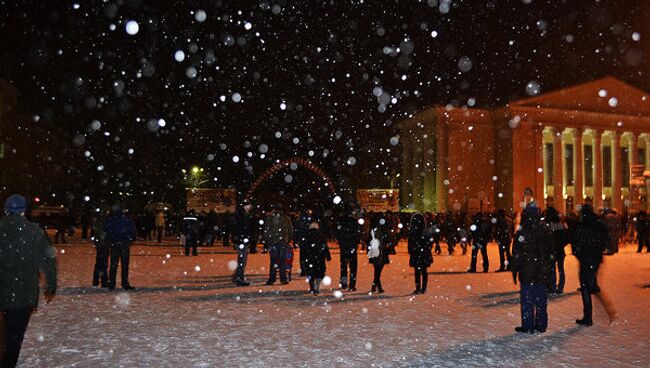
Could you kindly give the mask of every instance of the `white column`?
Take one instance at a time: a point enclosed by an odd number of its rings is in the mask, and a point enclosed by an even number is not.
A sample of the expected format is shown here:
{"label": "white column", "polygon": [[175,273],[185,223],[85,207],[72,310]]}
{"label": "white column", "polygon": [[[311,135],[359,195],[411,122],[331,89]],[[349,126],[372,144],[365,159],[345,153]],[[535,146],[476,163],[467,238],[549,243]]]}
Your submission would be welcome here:
{"label": "white column", "polygon": [[565,211],[564,188],[563,156],[563,152],[562,135],[563,129],[554,128],[552,129],[553,139],[553,185],[554,189],[553,196],[553,204],[556,210],[562,213]]}

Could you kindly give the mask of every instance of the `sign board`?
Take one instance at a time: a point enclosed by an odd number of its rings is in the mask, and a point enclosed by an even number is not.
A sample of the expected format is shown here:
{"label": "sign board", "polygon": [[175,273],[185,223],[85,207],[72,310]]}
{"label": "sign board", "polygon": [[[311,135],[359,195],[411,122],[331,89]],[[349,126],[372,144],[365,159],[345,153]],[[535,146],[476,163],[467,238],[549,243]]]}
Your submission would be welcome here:
{"label": "sign board", "polygon": [[234,212],[236,208],[236,189],[231,189],[213,188],[209,189],[193,188],[187,188],[186,196],[187,200],[187,210],[193,210],[198,213],[203,212],[210,212],[212,209],[218,213]]}
{"label": "sign board", "polygon": [[385,212],[389,210],[395,212],[399,211],[399,189],[358,189],[356,193],[359,204],[362,209],[368,212]]}
{"label": "sign board", "polygon": [[644,186],[645,184],[644,172],[645,170],[645,165],[641,164],[632,164],[634,165],[630,165],[630,185],[639,187],[640,186]]}

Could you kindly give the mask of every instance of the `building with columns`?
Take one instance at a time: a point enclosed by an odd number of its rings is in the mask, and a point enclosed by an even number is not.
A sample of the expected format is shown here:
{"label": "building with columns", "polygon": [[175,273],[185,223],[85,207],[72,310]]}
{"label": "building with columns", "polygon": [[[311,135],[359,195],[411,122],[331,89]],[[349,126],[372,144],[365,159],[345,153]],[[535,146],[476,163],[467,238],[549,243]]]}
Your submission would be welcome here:
{"label": "building with columns", "polygon": [[579,203],[591,203],[598,208],[609,207],[619,211],[646,209],[648,188],[638,176],[650,166],[650,104],[646,93],[612,77],[609,77],[514,102],[495,110],[434,106],[400,123],[400,139],[402,151],[402,170],[400,176],[401,208],[424,211],[517,209],[526,187],[532,188],[536,200],[564,212],[572,210]]}

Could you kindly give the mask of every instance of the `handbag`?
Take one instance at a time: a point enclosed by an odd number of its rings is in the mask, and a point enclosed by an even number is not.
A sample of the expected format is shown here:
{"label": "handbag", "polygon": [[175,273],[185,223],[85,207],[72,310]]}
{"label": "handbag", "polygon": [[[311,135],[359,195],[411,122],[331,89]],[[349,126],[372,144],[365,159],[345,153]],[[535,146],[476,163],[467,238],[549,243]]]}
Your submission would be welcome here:
{"label": "handbag", "polygon": [[380,251],[379,249],[380,245],[380,241],[375,236],[375,234],[374,230],[371,230],[371,239],[369,249],[367,254],[369,259],[378,257],[380,255]]}

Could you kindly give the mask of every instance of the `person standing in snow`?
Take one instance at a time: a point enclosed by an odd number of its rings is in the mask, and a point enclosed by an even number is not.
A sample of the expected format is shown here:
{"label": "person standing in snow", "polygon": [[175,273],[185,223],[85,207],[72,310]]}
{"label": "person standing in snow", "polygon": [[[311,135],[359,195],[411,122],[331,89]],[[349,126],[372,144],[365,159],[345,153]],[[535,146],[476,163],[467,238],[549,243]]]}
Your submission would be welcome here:
{"label": "person standing in snow", "polygon": [[305,264],[307,277],[309,282],[310,290],[314,295],[318,295],[321,281],[324,278],[326,270],[326,261],[331,261],[331,255],[327,244],[327,240],[320,228],[319,222],[315,219],[312,219],[305,237],[304,247],[305,253]]}
{"label": "person standing in snow", "polygon": [[598,219],[590,204],[584,204],[580,210],[580,219],[574,230],[573,235],[572,250],[579,262],[579,271],[580,289],[583,305],[583,318],[576,320],[576,323],[583,326],[590,326],[593,324],[592,313],[593,309],[591,295],[600,292],[597,282],[597,273],[600,265],[603,259],[603,253],[609,244],[609,236],[607,227]]}
{"label": "person standing in snow", "polygon": [[[348,291],[356,291],[356,278],[358,263],[357,253],[358,249],[358,245],[361,239],[361,230],[357,220],[353,216],[352,210],[347,210],[345,215],[337,222],[334,232],[335,237],[339,244],[340,252],[340,284],[342,289],[349,288]],[[349,269],[349,279],[348,276],[348,267]]]}
{"label": "person standing in snow", "polygon": [[183,218],[183,234],[185,238],[184,247],[186,256],[190,256],[190,247],[192,250],[192,255],[197,257],[198,253],[198,246],[200,242],[200,224],[199,219],[196,214],[194,210],[190,210],[188,214]]}
{"label": "person standing in snow", "polygon": [[369,261],[373,266],[374,273],[371,293],[377,292],[382,294],[384,291],[381,282],[381,274],[385,265],[390,263],[387,245],[387,241],[382,224],[384,220],[380,214],[373,214],[371,220],[370,229],[366,243]]}
{"label": "person standing in snow", "polygon": [[424,217],[420,214],[414,214],[411,219],[409,230],[410,231],[408,241],[409,265],[414,268],[415,283],[416,287],[413,294],[425,294],[428,282],[428,268],[433,263],[432,250],[432,243],[433,241],[431,229],[425,227]]}
{"label": "person standing in snow", "polygon": [[521,326],[515,328],[516,332],[533,334],[535,330],[542,333],[546,331],[548,323],[547,308],[547,297],[546,290],[550,280],[550,272],[552,236],[544,223],[539,222],[539,211],[535,205],[529,204],[522,214],[520,228],[515,235],[514,242],[511,268],[515,285],[518,280],[520,284]]}
{"label": "person standing in snow", "polygon": [[646,252],[650,252],[650,220],[647,215],[646,211],[640,211],[637,215],[636,225],[637,237],[638,244],[637,253],[641,253],[644,247],[646,248]]}
{"label": "person standing in snow", "polygon": [[162,240],[165,228],[166,221],[165,219],[165,215],[163,211],[159,211],[156,216],[155,223],[157,234],[157,241],[159,244],[162,243]]}
{"label": "person standing in snow", "polygon": [[93,286],[99,286],[101,281],[101,288],[109,287],[108,274],[108,263],[110,251],[110,242],[107,238],[106,234],[103,229],[106,217],[104,216],[107,214],[102,213],[100,217],[97,218],[93,225],[93,230],[94,236],[91,238],[95,247],[96,253],[95,263],[93,275]]}
{"label": "person standing in snow", "polygon": [[130,246],[132,242],[136,239],[136,228],[133,220],[126,216],[120,205],[114,205],[111,210],[111,215],[104,224],[104,231],[111,244],[110,249],[109,290],[114,290],[116,282],[118,264],[121,263],[121,282],[123,290],[131,290],[135,289],[129,282],[128,278],[129,272]]}
{"label": "person standing in snow", "polygon": [[0,367],[16,367],[24,337],[31,315],[38,305],[39,285],[39,273],[44,276],[46,284],[45,292],[46,302],[50,302],[56,293],[57,279],[55,249],[50,246],[48,238],[42,228],[35,223],[29,221],[24,217],[27,207],[26,199],[22,196],[14,194],[6,200],[4,209],[6,216],[0,219],[0,316],[4,322],[4,335],[2,339],[5,343],[4,353],[0,361]]}
{"label": "person standing in snow", "polygon": [[473,243],[472,246],[471,262],[469,272],[471,273],[475,273],[476,269],[478,253],[480,250],[483,264],[483,271],[488,273],[489,267],[489,262],[487,248],[488,243],[490,242],[492,237],[491,226],[483,213],[477,213],[474,217],[473,223],[470,227],[472,234]]}
{"label": "person standing in snow", "polygon": [[511,256],[510,249],[513,231],[513,225],[511,220],[507,217],[504,209],[498,209],[495,217],[496,221],[494,228],[495,238],[498,246],[500,261],[500,268],[495,272],[501,272],[509,270],[509,264]]}
{"label": "person standing in snow", "polygon": [[300,267],[301,271],[300,276],[306,276],[306,270],[303,251],[304,240],[309,228],[312,218],[312,211],[308,209],[302,211],[296,223],[294,235],[294,245],[298,246],[300,250],[299,259]]}
{"label": "person standing in snow", "polygon": [[553,245],[553,258],[551,268],[552,272],[549,292],[562,294],[563,292],[565,281],[564,263],[565,257],[565,247],[569,242],[569,238],[568,229],[565,223],[561,220],[559,212],[551,206],[546,211],[544,218],[544,221],[548,226],[552,233]]}
{"label": "person standing in snow", "polygon": [[233,238],[237,251],[237,268],[232,281],[238,286],[248,286],[251,284],[245,278],[245,269],[250,248],[248,243],[256,241],[255,234],[255,220],[252,213],[253,207],[249,200],[244,200],[236,210],[232,224],[230,224],[230,216],[224,219],[224,224],[228,224],[228,230],[224,236],[224,245],[230,235],[230,228],[233,232]]}
{"label": "person standing in snow", "polygon": [[290,246],[290,242],[293,237],[293,226],[291,220],[287,215],[283,213],[281,209],[274,208],[269,216],[265,219],[263,231],[265,242],[269,247],[270,262],[269,271],[269,278],[266,285],[272,285],[275,283],[278,270],[280,273],[280,280],[283,285],[288,283],[286,275],[286,248]]}

